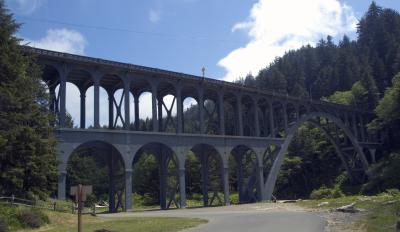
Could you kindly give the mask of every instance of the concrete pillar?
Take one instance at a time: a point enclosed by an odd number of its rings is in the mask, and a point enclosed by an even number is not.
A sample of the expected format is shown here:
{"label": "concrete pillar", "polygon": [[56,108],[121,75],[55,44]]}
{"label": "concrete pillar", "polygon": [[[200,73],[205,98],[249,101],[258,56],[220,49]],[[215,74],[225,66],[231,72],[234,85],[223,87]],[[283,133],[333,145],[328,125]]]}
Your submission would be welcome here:
{"label": "concrete pillar", "polygon": [[157,86],[153,84],[152,87],[152,119],[153,131],[156,132],[160,129],[158,129],[157,116]]}
{"label": "concrete pillar", "polygon": [[163,99],[160,97],[157,102],[158,108],[158,128],[160,132],[163,130]]}
{"label": "concrete pillar", "polygon": [[114,162],[115,162],[113,153],[112,148],[109,155],[109,212],[115,212],[115,177],[114,173],[115,169],[115,165]]}
{"label": "concrete pillar", "polygon": [[224,93],[223,95],[222,89],[218,94],[218,107],[219,125],[219,134],[221,135],[225,135],[225,130],[224,113],[224,103],[223,99]]}
{"label": "concrete pillar", "polygon": [[66,198],[66,181],[67,171],[65,170],[63,170],[59,172],[58,181],[58,199],[61,200],[65,200]]}
{"label": "concrete pillar", "polygon": [[186,206],[186,196],[185,179],[185,168],[183,167],[179,167],[179,182],[180,200],[180,208],[185,208]]}
{"label": "concrete pillar", "polygon": [[99,117],[100,113],[99,106],[99,81],[95,81],[94,84],[94,128],[100,128]]}
{"label": "concrete pillar", "polygon": [[108,93],[109,97],[108,95],[109,107],[109,127],[110,129],[114,128],[114,101],[113,103],[114,98],[113,94],[115,94],[111,91],[109,91]]}
{"label": "concrete pillar", "polygon": [[135,124],[135,130],[138,131],[139,129],[140,120],[139,115],[139,95],[135,95],[134,98],[134,107],[135,113],[134,111],[135,117],[135,121],[134,126]]}
{"label": "concrete pillar", "polygon": [[166,160],[166,156],[160,149],[159,152],[159,160],[158,158],[159,163],[159,167],[160,183],[160,205],[161,209],[165,209],[167,208],[166,203],[166,179],[167,175]]}
{"label": "concrete pillar", "polygon": [[269,106],[269,117],[270,131],[270,135],[271,137],[275,137],[274,119],[274,114],[273,105],[272,101],[270,101],[268,102]]}
{"label": "concrete pillar", "polygon": [[59,120],[60,127],[65,127],[66,109],[66,82],[67,76],[66,72],[62,72],[60,77],[59,96],[60,105]]}
{"label": "concrete pillar", "polygon": [[201,85],[198,91],[198,98],[199,114],[200,134],[204,134],[205,133],[204,112],[204,91]]}
{"label": "concrete pillar", "polygon": [[177,111],[177,125],[176,132],[178,133],[182,133],[183,131],[183,105],[181,93],[181,87],[178,86],[176,89],[176,93]]}
{"label": "concrete pillar", "polygon": [[242,106],[241,97],[240,95],[236,95],[236,115],[238,126],[238,134],[239,136],[243,136],[243,125],[242,110]]}
{"label": "concrete pillar", "polygon": [[237,181],[238,181],[237,185],[237,189],[239,197],[239,202],[243,202],[244,201],[243,196],[243,168],[242,159],[240,155],[239,155],[235,157],[237,166]]}
{"label": "concrete pillar", "polygon": [[86,106],[85,108],[86,97],[85,93],[82,89],[80,92],[80,127],[81,129],[85,129],[86,125],[85,126],[86,110],[85,112]]}
{"label": "concrete pillar", "polygon": [[125,205],[125,211],[130,211],[132,208],[132,169],[125,169]]}
{"label": "concrete pillar", "polygon": [[300,107],[297,103],[295,106],[296,114],[296,122],[300,117]]}
{"label": "concrete pillar", "polygon": [[204,154],[204,152],[203,151],[200,155],[201,166],[202,182],[202,188],[203,200],[203,204],[205,207],[208,206],[209,202],[208,204],[209,197],[208,199],[208,155]]}
{"label": "concrete pillar", "polygon": [[129,130],[130,124],[130,96],[129,85],[126,85],[125,83],[124,90],[124,109],[125,113],[124,115],[125,123],[124,128],[125,130]]}
{"label": "concrete pillar", "polygon": [[230,205],[229,196],[229,168],[224,167],[222,171],[223,181],[224,197],[224,205]]}
{"label": "concrete pillar", "polygon": [[371,155],[371,161],[374,165],[376,162],[376,149],[374,148],[370,148],[369,151]]}
{"label": "concrete pillar", "polygon": [[253,109],[255,124],[254,123],[255,131],[255,136],[258,137],[260,136],[260,127],[259,122],[258,107],[257,100],[255,100],[253,104],[254,105]]}
{"label": "concrete pillar", "polygon": [[284,127],[285,135],[287,135],[288,129],[288,120],[287,109],[287,105],[286,103],[282,103],[284,120]]}
{"label": "concrete pillar", "polygon": [[257,200],[261,201],[265,200],[264,191],[264,179],[263,170],[263,166],[258,164],[257,171],[257,190],[259,199]]}

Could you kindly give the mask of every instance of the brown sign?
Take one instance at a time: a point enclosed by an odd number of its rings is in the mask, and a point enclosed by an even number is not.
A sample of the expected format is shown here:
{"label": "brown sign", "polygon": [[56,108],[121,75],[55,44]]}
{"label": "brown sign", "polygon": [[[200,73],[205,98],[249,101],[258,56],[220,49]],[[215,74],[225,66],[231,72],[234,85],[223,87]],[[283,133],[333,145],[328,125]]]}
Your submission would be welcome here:
{"label": "brown sign", "polygon": [[82,201],[86,201],[87,195],[91,194],[92,192],[92,186],[90,185],[84,186],[86,185],[79,185],[77,186],[72,186],[70,190],[70,194],[76,197],[75,198],[75,199],[77,202]]}

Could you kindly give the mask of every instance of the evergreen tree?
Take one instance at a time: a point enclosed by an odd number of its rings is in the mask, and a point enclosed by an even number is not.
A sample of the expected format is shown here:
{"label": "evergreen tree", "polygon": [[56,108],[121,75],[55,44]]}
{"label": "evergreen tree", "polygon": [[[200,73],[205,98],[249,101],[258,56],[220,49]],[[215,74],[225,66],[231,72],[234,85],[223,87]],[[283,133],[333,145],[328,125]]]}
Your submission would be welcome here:
{"label": "evergreen tree", "polygon": [[54,189],[57,175],[57,163],[55,153],[55,138],[53,134],[53,118],[48,109],[48,97],[44,87],[40,80],[40,70],[31,57],[25,55],[19,44],[19,39],[14,36],[19,26],[5,7],[4,1],[0,0],[0,195],[13,195],[30,198],[37,196],[43,198]]}

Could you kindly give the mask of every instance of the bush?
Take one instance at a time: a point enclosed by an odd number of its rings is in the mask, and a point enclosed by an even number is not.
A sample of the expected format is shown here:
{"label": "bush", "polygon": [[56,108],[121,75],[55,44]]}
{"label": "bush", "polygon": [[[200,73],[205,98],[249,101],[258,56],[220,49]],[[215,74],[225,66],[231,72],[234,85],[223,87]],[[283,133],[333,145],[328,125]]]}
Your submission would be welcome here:
{"label": "bush", "polygon": [[231,193],[229,197],[229,200],[231,204],[239,204],[239,195],[236,191],[235,193]]}
{"label": "bush", "polygon": [[0,218],[0,232],[8,232],[8,230],[6,222],[1,216]]}
{"label": "bush", "polygon": [[311,194],[310,193],[310,198],[313,199],[333,198],[338,198],[344,196],[344,195],[341,190],[337,187],[331,188],[327,188],[326,186],[322,186],[321,188],[313,190]]}
{"label": "bush", "polygon": [[44,213],[39,210],[33,209],[26,209],[19,211],[17,214],[17,219],[19,220],[23,227],[28,228],[38,228],[45,224],[49,223],[49,218]]}

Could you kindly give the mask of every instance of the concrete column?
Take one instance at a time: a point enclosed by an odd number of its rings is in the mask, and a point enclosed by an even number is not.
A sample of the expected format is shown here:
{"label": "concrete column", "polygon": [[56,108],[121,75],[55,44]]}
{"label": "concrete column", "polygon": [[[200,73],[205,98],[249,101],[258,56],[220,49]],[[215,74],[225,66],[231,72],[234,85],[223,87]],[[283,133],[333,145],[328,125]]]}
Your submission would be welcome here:
{"label": "concrete column", "polygon": [[300,117],[300,108],[298,104],[295,105],[296,115],[296,122]]}
{"label": "concrete column", "polygon": [[230,205],[229,196],[229,168],[225,168],[225,166],[222,171],[223,171],[223,181],[224,197],[224,205]]}
{"label": "concrete column", "polygon": [[199,114],[200,130],[200,134],[204,134],[205,133],[204,116],[204,91],[202,87],[203,86],[201,86],[198,91],[198,98]]}
{"label": "concrete column", "polygon": [[94,128],[100,128],[99,117],[100,112],[99,107],[99,81],[95,81],[94,84]]}
{"label": "concrete column", "polygon": [[65,127],[66,109],[66,73],[62,73],[60,79],[59,94],[60,108],[59,117],[59,121],[60,127]]}
{"label": "concrete column", "polygon": [[218,94],[218,106],[219,124],[219,134],[221,135],[225,135],[225,130],[224,113],[224,103],[223,99],[224,95],[222,91],[222,89]]}
{"label": "concrete column", "polygon": [[162,151],[160,149],[159,157],[158,162],[159,160],[159,166],[160,184],[160,205],[161,209],[165,209],[167,208],[166,203],[166,179],[167,175],[166,164],[166,158]]}
{"label": "concrete column", "polygon": [[282,103],[284,120],[284,127],[285,135],[287,135],[288,129],[288,118],[287,111],[287,107],[286,103]]}
{"label": "concrete column", "polygon": [[269,117],[270,131],[270,135],[271,137],[275,137],[275,133],[274,130],[275,132],[274,123],[274,114],[273,105],[272,101],[270,101],[268,102],[269,106]]}
{"label": "concrete column", "polygon": [[263,167],[262,165],[258,165],[257,174],[257,182],[258,186],[257,187],[258,195],[259,199],[257,200],[261,201],[265,200],[264,191],[264,182]]}
{"label": "concrete column", "polygon": [[242,160],[241,156],[237,156],[236,158],[235,156],[237,167],[237,181],[238,181],[237,185],[237,189],[239,197],[239,202],[243,202],[244,201],[243,196],[243,169]]}
{"label": "concrete column", "polygon": [[115,177],[114,173],[115,169],[115,164],[114,155],[112,149],[111,150],[109,156],[109,212],[114,212],[115,210]]}
{"label": "concrete column", "polygon": [[371,161],[374,165],[376,162],[376,149],[374,148],[370,148],[369,151],[371,155]]}
{"label": "concrete column", "polygon": [[153,84],[152,87],[152,119],[153,131],[156,132],[160,129],[158,129],[157,116],[157,86]]}
{"label": "concrete column", "polygon": [[125,85],[124,88],[124,109],[125,113],[124,117],[125,121],[124,129],[127,130],[129,130],[130,124],[130,96],[129,85]]}
{"label": "concrete column", "polygon": [[114,100],[113,92],[109,91],[111,92],[108,92],[109,108],[109,127],[110,129],[114,128],[114,105],[113,98]]}
{"label": "concrete column", "polygon": [[66,170],[64,170],[59,172],[58,181],[58,199],[61,200],[65,200],[66,198],[66,177],[67,173]]}
{"label": "concrete column", "polygon": [[260,136],[260,127],[259,123],[258,106],[257,101],[254,101],[253,105],[254,105],[253,109],[255,124],[254,123],[255,131],[255,136],[258,137]]}
{"label": "concrete column", "polygon": [[132,208],[132,169],[125,169],[125,211],[130,211]]}
{"label": "concrete column", "polygon": [[184,167],[180,167],[179,170],[179,182],[180,200],[180,208],[186,208],[186,197],[185,180],[185,169]]}
{"label": "concrete column", "polygon": [[243,136],[243,125],[242,110],[242,106],[241,97],[240,95],[236,95],[236,114],[238,125],[238,134],[239,136]]}
{"label": "concrete column", "polygon": [[201,166],[202,182],[202,188],[203,200],[203,204],[205,207],[208,206],[209,202],[208,204],[208,155],[207,155],[202,152],[200,155]]}
{"label": "concrete column", "polygon": [[86,97],[85,92],[81,90],[80,97],[80,127],[81,129],[85,129],[85,122],[86,112],[85,113],[86,106],[85,108]]}
{"label": "concrete column", "polygon": [[138,131],[139,129],[140,120],[139,115],[139,95],[135,95],[134,98],[134,105],[135,113],[134,111],[135,117],[135,121],[134,126],[135,124],[135,130]]}
{"label": "concrete column", "polygon": [[157,102],[158,108],[158,128],[160,132],[163,130],[163,107],[162,102],[163,104],[163,99],[161,98],[159,98]]}
{"label": "concrete column", "polygon": [[182,133],[183,131],[183,104],[182,100],[181,91],[182,91],[180,87],[177,87],[176,89],[176,93],[177,111],[177,125],[176,132],[178,133]]}

